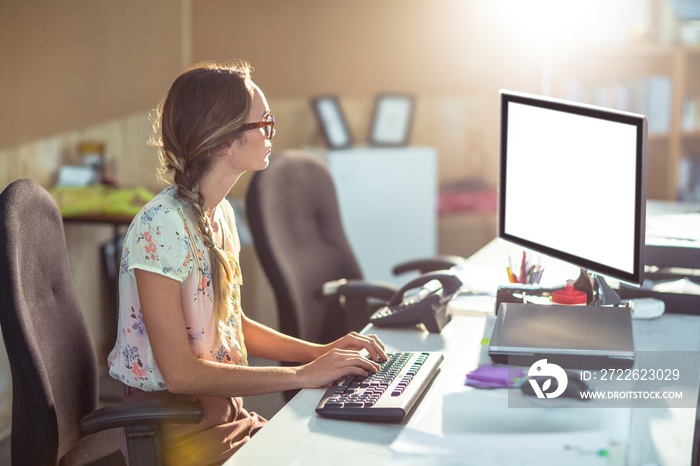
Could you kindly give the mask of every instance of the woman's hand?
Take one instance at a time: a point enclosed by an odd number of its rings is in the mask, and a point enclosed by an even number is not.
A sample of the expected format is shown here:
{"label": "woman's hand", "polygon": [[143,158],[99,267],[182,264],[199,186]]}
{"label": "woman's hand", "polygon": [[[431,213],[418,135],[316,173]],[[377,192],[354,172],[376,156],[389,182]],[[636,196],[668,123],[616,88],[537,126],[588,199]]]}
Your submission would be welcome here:
{"label": "woman's hand", "polygon": [[[354,375],[365,376],[377,371],[380,367],[378,363],[370,360],[364,356],[357,350],[334,348],[313,361],[305,365],[299,367],[297,374],[300,377],[302,388],[317,388],[325,386],[342,378],[349,375]],[[333,343],[344,340],[346,336]]]}
{"label": "woman's hand", "polygon": [[328,344],[321,346],[323,354],[334,348],[359,351],[366,350],[369,358],[373,361],[380,362],[385,361],[387,357],[384,346],[380,339],[375,334],[364,335],[354,332],[350,332],[337,340]]}
{"label": "woman's hand", "polygon": [[387,357],[383,343],[376,335],[363,335],[356,332],[351,332],[335,341],[324,345],[318,345],[317,350],[320,354],[315,360],[299,368],[298,374],[302,379],[303,388],[315,388],[327,385],[349,375],[366,376],[378,370],[381,362],[385,361]]}

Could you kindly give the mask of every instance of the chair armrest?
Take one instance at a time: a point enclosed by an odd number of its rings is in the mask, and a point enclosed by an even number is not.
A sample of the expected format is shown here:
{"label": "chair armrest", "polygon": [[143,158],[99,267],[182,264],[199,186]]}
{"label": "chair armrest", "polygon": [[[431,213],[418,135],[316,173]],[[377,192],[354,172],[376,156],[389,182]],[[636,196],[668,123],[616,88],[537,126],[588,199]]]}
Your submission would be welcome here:
{"label": "chair armrest", "polygon": [[347,329],[359,331],[367,324],[372,313],[378,308],[385,305],[398,290],[392,283],[368,282],[360,280],[350,280],[342,279],[324,283],[313,295],[318,299],[322,299],[330,297],[337,299]]}
{"label": "chair armrest", "polygon": [[145,400],[140,401],[111,405],[101,408],[85,416],[81,421],[81,427],[84,433],[92,434],[102,430],[119,427],[150,424],[196,424],[202,420],[204,412],[200,404],[196,401],[176,400]]}
{"label": "chair armrest", "polygon": [[447,270],[459,264],[465,260],[463,257],[454,255],[442,255],[437,257],[413,260],[402,263],[395,266],[392,271],[394,275],[399,275],[403,273],[416,270],[423,274],[433,271],[442,270]]}
{"label": "chair armrest", "polygon": [[396,286],[390,283],[372,282],[367,282],[360,280],[353,280],[339,279],[341,280],[330,281],[323,284],[314,294],[318,300],[325,297],[334,296],[344,297],[348,299],[364,299],[373,298],[385,301],[390,300],[397,290]]}
{"label": "chair armrest", "polygon": [[369,298],[373,298],[385,301],[389,301],[397,291],[397,287],[389,283],[373,282],[368,282],[352,280],[338,287],[337,294],[345,297],[348,299]]}

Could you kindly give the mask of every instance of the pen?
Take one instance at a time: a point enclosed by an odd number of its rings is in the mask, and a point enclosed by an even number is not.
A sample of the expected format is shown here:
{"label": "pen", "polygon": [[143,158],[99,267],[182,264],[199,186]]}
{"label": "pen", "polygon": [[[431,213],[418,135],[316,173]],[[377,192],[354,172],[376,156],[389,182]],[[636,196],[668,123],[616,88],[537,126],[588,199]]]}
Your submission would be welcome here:
{"label": "pen", "polygon": [[544,267],[539,266],[537,272],[536,281],[535,283],[539,284],[544,270]]}
{"label": "pen", "polygon": [[539,257],[537,263],[535,271],[535,276],[532,283],[539,284],[541,275],[542,267],[542,263],[541,257]]}
{"label": "pen", "polygon": [[531,284],[535,283],[534,281],[536,266],[532,265],[527,272],[526,277],[526,283]]}
{"label": "pen", "polygon": [[508,259],[508,265],[506,269],[508,274],[508,278],[510,283],[515,283],[519,282],[517,277],[513,271],[512,260],[509,254]]}
{"label": "pen", "polygon": [[520,272],[520,278],[519,282],[522,283],[526,283],[525,278],[526,280],[527,264],[527,260],[526,253],[527,252],[523,251]]}

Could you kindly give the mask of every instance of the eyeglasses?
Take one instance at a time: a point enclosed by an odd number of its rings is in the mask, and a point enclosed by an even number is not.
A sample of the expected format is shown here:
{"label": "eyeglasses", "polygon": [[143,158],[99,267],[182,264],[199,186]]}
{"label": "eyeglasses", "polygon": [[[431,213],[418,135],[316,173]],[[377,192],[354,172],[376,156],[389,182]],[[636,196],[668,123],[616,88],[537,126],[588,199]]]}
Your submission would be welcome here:
{"label": "eyeglasses", "polygon": [[268,115],[263,121],[251,123],[242,124],[238,131],[241,132],[254,129],[260,128],[264,128],[265,135],[267,139],[272,139],[275,133],[274,127],[275,123],[274,115]]}

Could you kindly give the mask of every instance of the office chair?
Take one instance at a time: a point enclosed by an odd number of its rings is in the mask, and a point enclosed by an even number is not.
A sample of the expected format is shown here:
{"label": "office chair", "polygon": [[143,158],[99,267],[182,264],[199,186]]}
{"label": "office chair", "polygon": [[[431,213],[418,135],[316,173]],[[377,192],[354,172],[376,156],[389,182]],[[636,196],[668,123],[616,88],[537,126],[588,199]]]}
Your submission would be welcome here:
{"label": "office chair", "polygon": [[[393,284],[365,282],[357,261],[343,229],[334,182],[325,164],[312,154],[297,150],[288,150],[271,156],[269,166],[253,175],[246,195],[246,212],[256,252],[274,292],[281,331],[300,338],[319,343],[330,342],[353,330],[362,330],[372,312],[391,299],[397,289]],[[422,273],[449,268],[464,259],[456,256],[443,256],[407,262],[394,267],[394,275],[416,270]]]}
{"label": "office chair", "polygon": [[130,465],[159,464],[161,452],[159,425],[163,423],[198,423],[204,413],[197,402],[156,402],[118,404],[96,409],[98,401],[97,364],[95,350],[79,305],[70,272],[62,220],[57,205],[48,192],[31,180],[21,179],[10,184],[0,195],[0,324],[11,368],[13,388],[11,439],[12,464],[16,466],[73,465],[119,465],[125,462],[119,450],[121,438],[119,428],[126,428]]}

